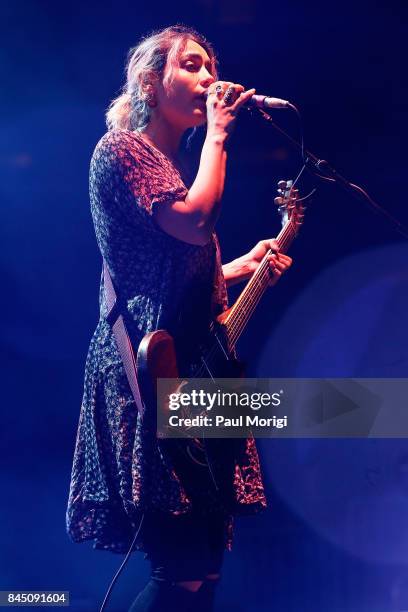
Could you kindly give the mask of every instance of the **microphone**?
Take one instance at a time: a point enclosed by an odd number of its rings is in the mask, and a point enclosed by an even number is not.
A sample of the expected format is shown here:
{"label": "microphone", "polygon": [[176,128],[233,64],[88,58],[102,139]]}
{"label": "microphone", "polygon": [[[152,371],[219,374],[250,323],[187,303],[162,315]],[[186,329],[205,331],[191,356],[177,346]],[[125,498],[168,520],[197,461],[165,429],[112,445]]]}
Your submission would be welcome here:
{"label": "microphone", "polygon": [[[254,108],[279,109],[285,109],[294,108],[293,104],[286,100],[278,98],[255,94],[248,100],[247,100],[245,108],[256,107]],[[208,97],[208,90],[202,95],[206,98]]]}
{"label": "microphone", "polygon": [[256,108],[281,109],[291,108],[292,104],[286,100],[274,97],[270,97],[262,95],[258,95],[254,94],[247,102],[247,104]]}

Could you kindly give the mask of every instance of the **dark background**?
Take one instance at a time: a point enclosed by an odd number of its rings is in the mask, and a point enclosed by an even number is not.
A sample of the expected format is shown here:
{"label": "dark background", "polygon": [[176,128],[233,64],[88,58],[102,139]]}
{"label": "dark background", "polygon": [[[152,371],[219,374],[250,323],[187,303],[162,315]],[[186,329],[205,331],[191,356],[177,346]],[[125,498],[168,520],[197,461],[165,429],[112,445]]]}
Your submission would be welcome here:
{"label": "dark background", "polygon": [[[88,165],[94,146],[104,132],[104,109],[121,88],[126,51],[151,29],[183,21],[206,34],[218,51],[222,78],[295,102],[301,110],[307,147],[349,179],[362,185],[383,207],[407,225],[406,189],[407,93],[406,51],[408,4],[401,2],[238,2],[231,1],[54,3],[29,0],[1,5],[1,131],[0,148],[2,331],[2,476],[0,589],[70,589],[73,611],[96,611],[121,557],[91,550],[91,544],[73,545],[65,535],[64,516],[88,344],[98,317],[97,296],[101,263],[94,238],[88,202]],[[219,610],[239,612],[396,612],[408,608],[408,495],[408,445],[405,440],[280,441],[261,443],[271,508],[260,518],[239,520],[233,554],[228,554],[218,598]],[[300,236],[291,250],[295,265],[287,276],[265,297],[239,346],[251,376],[306,376],[407,377],[408,243],[382,219],[338,188],[320,183]],[[294,177],[300,167],[300,157],[259,117],[243,112],[231,143],[223,213],[218,228],[225,261],[242,254],[260,240],[277,234],[279,226],[273,202],[278,179]],[[147,569],[141,555],[134,555],[112,596],[111,610],[123,611],[146,578]],[[272,117],[295,137],[299,132],[295,114],[275,111]],[[310,175],[301,182],[303,194],[316,184]]]}

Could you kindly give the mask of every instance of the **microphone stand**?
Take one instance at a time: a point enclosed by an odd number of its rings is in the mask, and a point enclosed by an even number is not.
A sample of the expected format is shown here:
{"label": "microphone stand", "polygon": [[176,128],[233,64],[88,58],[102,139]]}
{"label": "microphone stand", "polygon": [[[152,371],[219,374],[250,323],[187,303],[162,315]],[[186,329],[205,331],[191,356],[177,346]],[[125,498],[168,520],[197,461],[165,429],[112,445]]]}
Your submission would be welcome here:
{"label": "microphone stand", "polygon": [[[352,183],[341,175],[325,160],[317,157],[309,151],[303,150],[302,146],[278,125],[274,121],[270,115],[263,110],[258,108],[261,114],[279,134],[281,134],[303,157],[304,164],[306,168],[321,179],[336,183],[358,200],[370,205],[371,209],[381,216],[385,218],[395,230],[401,234],[404,238],[408,239],[408,229],[399,221],[366,193],[364,189],[357,185]],[[300,118],[299,112],[295,109]]]}

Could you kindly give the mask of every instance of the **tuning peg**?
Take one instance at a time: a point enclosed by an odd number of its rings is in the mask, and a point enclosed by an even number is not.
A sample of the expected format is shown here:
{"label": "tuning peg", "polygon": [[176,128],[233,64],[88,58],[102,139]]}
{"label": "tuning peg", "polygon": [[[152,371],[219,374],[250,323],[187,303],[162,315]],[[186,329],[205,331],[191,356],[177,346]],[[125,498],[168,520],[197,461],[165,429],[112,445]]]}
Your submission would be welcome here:
{"label": "tuning peg", "polygon": [[280,197],[276,197],[274,198],[274,202],[277,206],[281,206],[284,202],[284,198]]}
{"label": "tuning peg", "polygon": [[284,180],[280,180],[278,183],[278,188],[282,190],[286,190],[287,188],[287,182]]}

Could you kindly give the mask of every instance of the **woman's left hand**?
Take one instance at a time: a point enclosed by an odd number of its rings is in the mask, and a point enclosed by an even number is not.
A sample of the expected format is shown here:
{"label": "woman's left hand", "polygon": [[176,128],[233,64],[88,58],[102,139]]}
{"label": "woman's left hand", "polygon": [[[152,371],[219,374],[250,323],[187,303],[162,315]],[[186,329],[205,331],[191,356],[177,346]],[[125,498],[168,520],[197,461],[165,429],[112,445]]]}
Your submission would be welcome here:
{"label": "woman's left hand", "polygon": [[229,263],[223,265],[223,272],[227,287],[229,287],[237,283],[249,280],[268,251],[272,249],[275,252],[269,256],[270,276],[270,286],[275,285],[281,276],[292,264],[292,258],[279,252],[278,244],[275,239],[267,239],[259,242],[247,253]]}
{"label": "woman's left hand", "polygon": [[292,265],[292,258],[284,254],[279,252],[279,248],[275,239],[268,239],[258,242],[247,255],[249,267],[254,273],[267,252],[272,249],[275,253],[269,256],[269,264],[271,275],[269,286],[274,286],[285,271]]}

